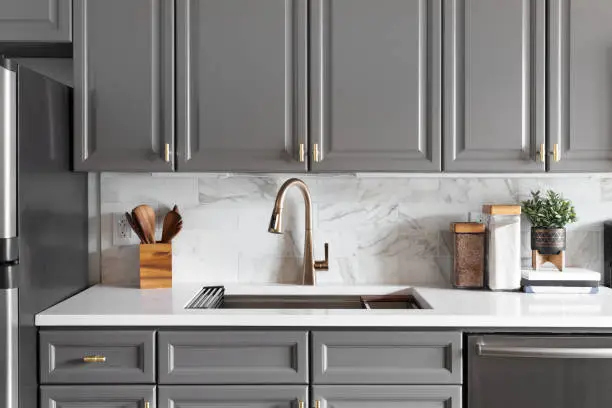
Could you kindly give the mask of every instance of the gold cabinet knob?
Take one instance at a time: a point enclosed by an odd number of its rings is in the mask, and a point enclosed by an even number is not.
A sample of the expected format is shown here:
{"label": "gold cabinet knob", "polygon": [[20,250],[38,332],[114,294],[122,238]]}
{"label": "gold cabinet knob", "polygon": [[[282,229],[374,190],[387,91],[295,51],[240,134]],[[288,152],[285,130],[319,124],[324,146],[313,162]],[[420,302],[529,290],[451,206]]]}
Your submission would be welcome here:
{"label": "gold cabinet knob", "polygon": [[82,360],[86,363],[102,363],[106,362],[106,357],[101,355],[94,355],[90,356],[84,356]]}
{"label": "gold cabinet knob", "polygon": [[165,144],[164,158],[166,162],[170,162],[170,144],[168,143]]}
{"label": "gold cabinet knob", "polygon": [[540,146],[540,149],[538,153],[539,155],[540,162],[545,162],[545,158],[546,154],[545,145],[543,142]]}
{"label": "gold cabinet knob", "polygon": [[560,147],[558,143],[555,143],[553,146],[553,161],[555,162],[559,162],[560,160]]}
{"label": "gold cabinet knob", "polygon": [[304,143],[300,143],[299,148],[299,162],[304,163],[305,161],[305,147]]}
{"label": "gold cabinet knob", "polygon": [[316,162],[320,162],[320,155],[319,146],[316,142],[314,145],[313,143],[313,161]]}

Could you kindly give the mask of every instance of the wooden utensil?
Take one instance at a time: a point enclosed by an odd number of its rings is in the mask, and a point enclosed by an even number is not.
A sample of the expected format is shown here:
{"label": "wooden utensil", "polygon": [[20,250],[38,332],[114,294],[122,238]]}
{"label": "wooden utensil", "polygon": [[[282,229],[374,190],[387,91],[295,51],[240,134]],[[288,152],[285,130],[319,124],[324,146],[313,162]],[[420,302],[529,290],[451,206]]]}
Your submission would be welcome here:
{"label": "wooden utensil", "polygon": [[161,242],[164,243],[170,243],[172,240],[182,229],[183,222],[182,221],[182,217],[178,211],[178,207],[175,205],[172,210],[167,213],[164,219],[163,226]]}
{"label": "wooden utensil", "polygon": [[133,209],[132,214],[135,220],[139,225],[145,239],[145,243],[151,244],[155,243],[155,212],[150,206],[146,205],[140,205]]}
{"label": "wooden utensil", "polygon": [[130,226],[142,243],[146,243],[142,232],[139,226],[133,218],[131,214],[129,212],[125,212],[125,217]]}

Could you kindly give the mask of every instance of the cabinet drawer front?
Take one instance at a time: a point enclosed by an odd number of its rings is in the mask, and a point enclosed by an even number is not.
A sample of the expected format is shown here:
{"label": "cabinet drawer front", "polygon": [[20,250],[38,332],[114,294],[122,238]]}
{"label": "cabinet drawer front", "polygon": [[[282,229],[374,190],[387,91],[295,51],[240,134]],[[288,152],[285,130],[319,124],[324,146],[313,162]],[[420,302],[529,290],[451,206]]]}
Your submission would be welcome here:
{"label": "cabinet drawer front", "polygon": [[394,408],[461,408],[461,387],[449,385],[401,386],[394,385],[388,386],[353,386],[313,386],[313,400],[325,408],[350,408],[361,407]]}
{"label": "cabinet drawer front", "polygon": [[308,364],[307,359],[308,339],[307,332],[264,332],[220,331],[210,332],[159,332],[159,359],[160,363],[159,382],[165,384],[306,384],[308,380]]}
{"label": "cabinet drawer front", "polygon": [[305,407],[309,406],[307,399],[308,395],[308,385],[280,385],[266,386],[256,385],[224,386],[213,386],[191,385],[189,386],[159,386],[159,408],[195,407],[202,408],[235,407],[246,408],[297,408],[301,401]]}
{"label": "cabinet drawer front", "polygon": [[145,407],[156,408],[156,390],[154,385],[125,386],[109,385],[104,386],[96,385],[71,385],[67,386],[44,386],[40,387],[40,408],[75,408],[80,407],[115,408],[140,408]]}
{"label": "cabinet drawer front", "polygon": [[155,383],[155,333],[151,331],[42,331],[40,335],[40,383]]}
{"label": "cabinet drawer front", "polygon": [[460,384],[462,380],[461,363],[461,334],[448,332],[314,332],[312,336],[313,348],[313,383],[318,384]]}

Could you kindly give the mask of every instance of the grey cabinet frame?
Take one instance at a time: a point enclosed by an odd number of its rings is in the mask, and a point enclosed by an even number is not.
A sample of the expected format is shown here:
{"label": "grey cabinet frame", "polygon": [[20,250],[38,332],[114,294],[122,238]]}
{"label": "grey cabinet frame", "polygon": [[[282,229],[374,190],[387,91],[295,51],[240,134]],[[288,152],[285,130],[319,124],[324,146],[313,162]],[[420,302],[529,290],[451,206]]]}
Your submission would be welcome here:
{"label": "grey cabinet frame", "polygon": [[[441,171],[441,69],[442,29],[442,0],[413,0],[419,2],[421,13],[419,31],[419,54],[413,57],[419,58],[419,95],[415,96],[419,108],[417,124],[399,134],[385,135],[393,140],[393,146],[385,146],[383,141],[376,151],[365,151],[360,149],[340,150],[335,147],[331,124],[334,119],[331,107],[330,89],[333,85],[330,71],[335,57],[330,51],[332,26],[331,0],[311,0],[310,7],[310,117],[311,121],[309,147],[310,152],[311,170],[317,172],[368,171],[425,171]],[[397,145],[415,138],[417,148],[398,149]],[[314,154],[314,144],[319,146],[318,158]],[[361,136],[376,139],[376,134],[368,135]],[[354,86],[359,86],[357,77]]]}
{"label": "grey cabinet frame", "polygon": [[386,407],[392,406],[404,408],[421,407],[426,401],[428,408],[437,402],[440,408],[461,408],[461,386],[374,386],[369,385],[363,386],[335,386],[314,386],[312,400],[320,402],[321,408],[332,408],[351,407],[354,402],[362,404],[369,402],[369,406],[374,407],[382,405]]}
{"label": "grey cabinet frame", "polygon": [[[589,35],[590,26],[572,24],[572,6],[589,7],[584,2],[576,0],[573,4],[572,0],[549,0],[549,9],[549,87],[548,91],[549,105],[549,145],[548,154],[551,172],[612,172],[612,125],[608,124],[608,129],[597,128],[602,124],[582,118],[579,124],[572,123],[582,109],[590,110],[592,104],[607,105],[608,116],[612,105],[609,99],[609,84],[600,84],[599,89],[603,89],[606,94],[606,101],[596,100],[574,100],[574,92],[579,90],[574,84],[573,77],[579,75],[583,78],[588,77],[588,72],[581,72],[579,68],[572,66],[575,61],[584,64],[595,63],[589,60],[580,60],[572,56],[573,43],[583,32]],[[610,47],[601,47],[601,52],[605,53],[606,65],[603,69],[609,69]],[[553,160],[554,144],[559,146],[559,161]],[[590,138],[590,148],[584,147]],[[600,133],[607,130],[608,134]]]}
{"label": "grey cabinet frame", "polygon": [[[517,62],[517,69],[521,69],[522,81],[522,96],[519,101],[522,116],[519,134],[501,128],[498,133],[489,135],[478,134],[479,143],[470,142],[474,131],[470,118],[476,117],[477,121],[488,120],[487,112],[470,112],[471,107],[467,98],[470,94],[489,92],[487,85],[479,89],[480,82],[470,82],[467,74],[472,61],[468,61],[470,44],[466,37],[466,31],[471,28],[466,22],[466,15],[469,11],[470,3],[477,0],[445,0],[445,58],[444,77],[445,81],[444,132],[444,170],[448,172],[529,172],[536,173],[545,171],[545,161],[541,161],[539,153],[545,141],[546,103],[546,68],[545,64],[546,36],[545,24],[546,20],[545,0],[514,0],[507,3],[509,7],[520,6],[523,32],[520,39],[522,43],[522,61]],[[500,141],[513,140],[513,147],[508,149],[497,148]],[[483,20],[480,24],[496,25],[493,20],[487,21],[485,16],[478,16]],[[504,44],[495,43],[495,47],[503,50]],[[489,105],[498,110],[493,99]]]}
{"label": "grey cabinet frame", "polygon": [[[5,42],[51,43],[70,42],[72,38],[72,0],[37,0],[27,3],[22,0],[3,0],[4,4],[0,8],[0,41]],[[11,9],[19,16],[4,13],[7,9]],[[41,13],[41,10],[34,7],[46,9],[46,13]]]}
{"label": "grey cabinet frame", "polygon": [[[122,49],[117,47],[116,54],[110,56],[103,66],[94,66],[89,59],[92,53],[101,53],[105,50],[90,47],[90,18],[96,18],[88,14],[88,5],[92,0],[74,0],[75,28],[74,51],[75,79],[75,88],[74,123],[75,127],[74,168],[79,171],[172,171],[174,167],[174,55],[174,0],[132,0],[142,3],[143,8],[150,7],[152,17],[150,29],[151,41],[151,48],[145,51],[145,58],[150,59],[152,80],[147,91],[151,93],[151,100],[144,94],[140,103],[147,104],[146,117],[129,117],[124,120],[133,122],[133,126],[142,128],[142,123],[147,123],[150,127],[146,134],[131,135],[120,129],[112,132],[102,133],[96,126],[98,121],[113,121],[113,117],[99,118],[98,107],[103,104],[118,104],[131,103],[122,98],[122,91],[129,93],[133,89],[115,89],[109,96],[108,87],[104,89],[109,100],[99,101],[100,93],[96,88],[96,71],[107,70],[106,79],[116,76],[121,79],[130,73],[129,67],[123,67]],[[122,141],[131,136],[140,138],[138,147],[128,149],[122,146]],[[113,28],[109,21],[109,29],[126,29],[126,27]],[[134,48],[130,53],[143,52]],[[110,9],[119,14],[121,9]],[[105,34],[97,32],[97,37]],[[135,77],[139,74],[132,71]],[[141,80],[138,76],[134,81]]]}
{"label": "grey cabinet frame", "polygon": [[[219,118],[220,123],[211,125],[205,129],[199,118],[200,107],[203,103],[198,87],[201,82],[207,80],[205,72],[198,72],[198,26],[197,22],[192,21],[197,15],[201,0],[177,0],[177,95],[178,171],[294,172],[307,172],[307,125],[308,117],[306,91],[308,81],[307,64],[307,0],[285,0],[278,3],[284,7],[285,19],[285,89],[283,117],[276,117],[276,112],[266,112],[266,100],[261,100],[261,106],[251,107],[262,112],[262,120],[284,122],[282,134],[259,134],[245,124],[239,127],[243,141],[240,147],[232,146],[230,142],[225,145],[221,137],[224,126],[223,121],[232,120],[228,118]],[[279,149],[260,146],[262,138],[271,144],[278,144]],[[226,99],[218,102],[231,113],[231,107]],[[215,147],[206,146],[206,141],[215,138]],[[244,91],[239,88],[231,92],[240,98],[239,93]],[[265,50],[242,50],[253,52],[265,52]],[[270,63],[275,64],[279,62],[271,57]],[[237,116],[232,119],[239,123],[241,118]],[[300,158],[301,144],[304,160]],[[215,0],[221,2],[228,0]]]}
{"label": "grey cabinet frame", "polygon": [[144,408],[146,403],[149,403],[148,408],[157,408],[156,389],[154,385],[145,386],[127,385],[107,385],[103,386],[91,385],[67,385],[65,386],[44,386],[40,387],[40,404],[41,408],[55,408],[62,407],[79,406],[83,407],[89,404],[96,404],[93,406],[101,406],[97,403],[104,403],[123,408]]}
{"label": "grey cabinet frame", "polygon": [[202,407],[215,407],[232,403],[239,403],[239,407],[247,407],[251,405],[260,408],[298,408],[300,401],[304,403],[303,407],[309,407],[307,386],[254,385],[250,386],[192,386],[159,386],[159,408],[172,408],[186,404]]}

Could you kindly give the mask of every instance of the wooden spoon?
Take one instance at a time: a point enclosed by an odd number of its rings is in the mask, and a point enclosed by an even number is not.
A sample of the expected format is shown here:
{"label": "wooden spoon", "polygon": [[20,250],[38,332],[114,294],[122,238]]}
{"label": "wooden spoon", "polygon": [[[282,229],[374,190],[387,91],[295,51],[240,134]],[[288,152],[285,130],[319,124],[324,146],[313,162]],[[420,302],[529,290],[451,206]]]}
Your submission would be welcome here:
{"label": "wooden spoon", "polygon": [[125,217],[132,229],[138,237],[140,239],[141,243],[145,243],[145,241],[143,233],[139,226],[129,212],[125,212]]}
{"label": "wooden spoon", "polygon": [[173,209],[167,213],[164,219],[163,226],[161,242],[164,243],[170,243],[175,236],[182,230],[183,220],[182,222],[182,217],[178,211],[178,207],[175,205]]}
{"label": "wooden spoon", "polygon": [[155,212],[150,206],[146,205],[140,205],[133,209],[132,214],[135,220],[139,225],[142,231],[143,235],[145,239],[145,243],[150,244],[155,243]]}

